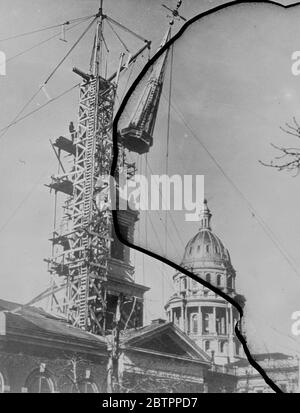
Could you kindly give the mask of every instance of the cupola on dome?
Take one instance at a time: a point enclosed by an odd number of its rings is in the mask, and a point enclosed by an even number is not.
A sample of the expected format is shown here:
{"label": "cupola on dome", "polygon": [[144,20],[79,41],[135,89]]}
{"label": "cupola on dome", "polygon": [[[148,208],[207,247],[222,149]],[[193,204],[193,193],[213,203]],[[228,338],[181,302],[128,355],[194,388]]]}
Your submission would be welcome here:
{"label": "cupola on dome", "polygon": [[212,262],[226,266],[231,265],[230,254],[223,244],[219,237],[214,234],[211,229],[211,224],[210,224],[212,215],[208,207],[206,199],[204,201],[203,207],[200,216],[200,227],[199,231],[187,244],[182,262],[182,265],[188,266],[203,262],[203,263]]}

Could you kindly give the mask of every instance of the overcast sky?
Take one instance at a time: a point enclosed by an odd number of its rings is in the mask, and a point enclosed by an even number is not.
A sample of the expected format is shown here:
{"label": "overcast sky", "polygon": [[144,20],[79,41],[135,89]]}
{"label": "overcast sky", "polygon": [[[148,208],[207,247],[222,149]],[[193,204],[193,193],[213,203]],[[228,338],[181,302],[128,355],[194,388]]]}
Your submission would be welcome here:
{"label": "overcast sky", "polygon": [[[270,160],[275,154],[269,142],[294,146],[298,143],[282,133],[278,127],[295,116],[300,120],[300,79],[291,74],[291,54],[300,48],[300,7],[287,11],[272,6],[250,5],[224,11],[195,23],[174,46],[173,100],[198,136],[266,222],[295,263],[299,268],[300,212],[299,178],[260,166],[257,159]],[[76,120],[78,97],[75,91],[10,129],[1,140],[0,160],[1,164],[0,187],[2,191],[0,210],[0,257],[1,261],[0,288],[2,298],[25,302],[48,286],[49,279],[43,259],[49,255],[53,215],[53,198],[43,185],[58,168],[48,140],[67,133],[69,121]],[[253,217],[244,200],[240,197],[173,112],[171,126],[169,173],[204,174],[206,195],[213,215],[212,226],[230,252],[233,265],[237,272],[237,290],[247,297],[247,313],[253,324],[250,339],[255,343],[254,350],[293,352],[300,344],[290,338],[291,312],[299,310],[300,275],[296,274]],[[36,90],[85,27],[85,23],[67,33],[68,44],[54,40],[8,62],[6,76],[0,77],[1,104],[0,128],[5,127]],[[97,10],[98,1],[59,0],[0,0],[0,38],[92,14]],[[106,12],[154,42],[155,50],[166,29],[168,20],[158,1],[121,0],[117,2],[106,0]],[[146,320],[163,315],[163,304],[172,292],[171,277],[173,271],[163,267],[161,263],[133,254],[137,266],[136,280],[152,287],[146,298]],[[91,33],[60,69],[47,88],[51,98],[79,81],[72,71],[74,65],[86,70],[91,46]],[[198,223],[186,223],[182,214],[173,214],[178,232],[168,224],[168,257],[179,264],[186,243],[198,230]],[[154,173],[165,173],[163,165],[166,141],[166,100],[162,98],[153,148],[147,158]],[[21,39],[0,43],[0,48],[10,57],[55,33],[51,31]],[[189,0],[184,2],[181,13],[188,18],[221,2]],[[164,215],[153,214],[152,219],[161,244],[165,245],[163,226]],[[148,220],[148,247],[156,251],[162,251]],[[28,109],[34,109],[47,100],[41,93]],[[140,48],[140,43],[133,41],[132,49]],[[114,46],[114,40],[107,33],[107,40]],[[145,247],[145,237],[141,236],[139,242]],[[139,233],[146,224],[142,219]]]}

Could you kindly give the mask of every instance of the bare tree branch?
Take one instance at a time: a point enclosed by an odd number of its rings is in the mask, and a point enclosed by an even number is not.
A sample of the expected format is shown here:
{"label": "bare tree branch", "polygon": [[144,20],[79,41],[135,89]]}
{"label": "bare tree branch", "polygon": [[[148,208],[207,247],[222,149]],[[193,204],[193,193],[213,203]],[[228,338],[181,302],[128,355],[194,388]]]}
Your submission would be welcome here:
{"label": "bare tree branch", "polygon": [[[294,147],[282,147],[271,143],[271,146],[275,149],[281,153],[273,158],[275,159],[268,162],[259,160],[259,163],[264,166],[269,167],[275,168],[279,171],[285,171],[294,173],[294,177],[298,175],[300,171],[300,148]],[[288,129],[286,129],[280,126],[280,129],[284,132],[300,139],[300,127],[294,116],[293,118],[294,126],[286,122],[285,124]]]}

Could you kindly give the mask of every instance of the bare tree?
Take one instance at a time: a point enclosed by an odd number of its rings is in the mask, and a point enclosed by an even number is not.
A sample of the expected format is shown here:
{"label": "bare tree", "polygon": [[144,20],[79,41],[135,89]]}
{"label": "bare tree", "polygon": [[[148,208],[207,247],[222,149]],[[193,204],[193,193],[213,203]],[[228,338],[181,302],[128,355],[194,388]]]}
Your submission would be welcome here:
{"label": "bare tree", "polygon": [[[271,146],[276,149],[279,153],[279,155],[269,162],[259,161],[262,165],[269,167],[273,167],[279,171],[285,170],[289,172],[295,172],[295,177],[300,171],[300,147],[292,147],[278,146],[272,143],[271,142]],[[300,127],[294,116],[293,119],[293,124],[285,123],[285,127],[279,127],[282,131],[299,139],[300,139]]]}

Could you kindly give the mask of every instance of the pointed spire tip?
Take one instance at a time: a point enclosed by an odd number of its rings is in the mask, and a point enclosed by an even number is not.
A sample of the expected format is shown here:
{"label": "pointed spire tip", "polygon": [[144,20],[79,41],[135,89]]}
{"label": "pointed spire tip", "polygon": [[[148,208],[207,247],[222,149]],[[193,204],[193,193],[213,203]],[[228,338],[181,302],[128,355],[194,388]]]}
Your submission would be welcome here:
{"label": "pointed spire tip", "polygon": [[210,222],[212,215],[208,207],[207,203],[207,199],[205,198],[203,201],[203,207],[201,211],[199,216],[200,220],[200,229],[211,229]]}

